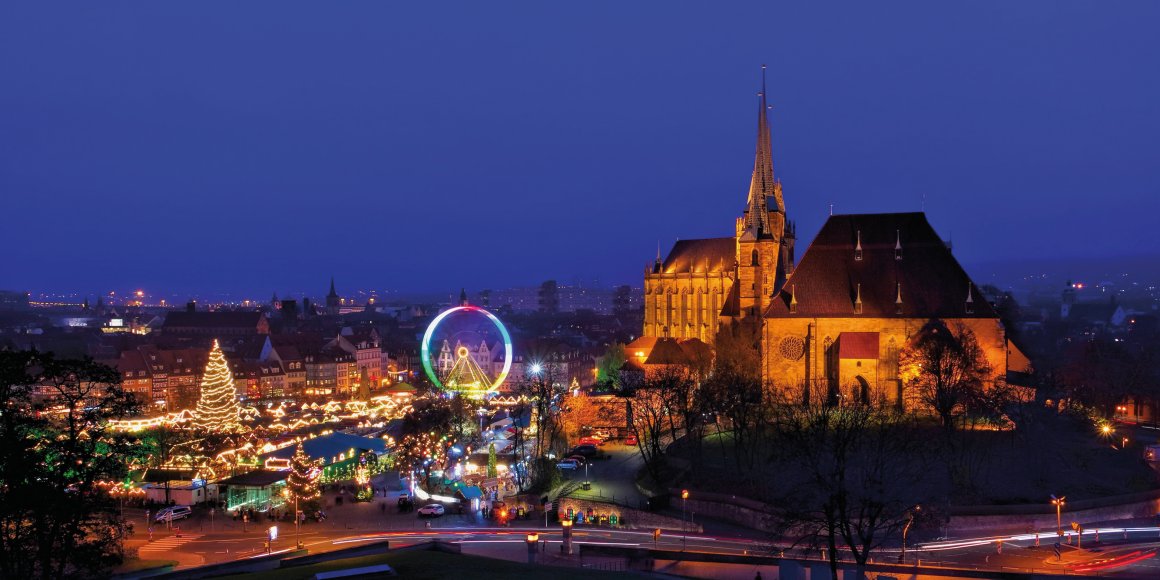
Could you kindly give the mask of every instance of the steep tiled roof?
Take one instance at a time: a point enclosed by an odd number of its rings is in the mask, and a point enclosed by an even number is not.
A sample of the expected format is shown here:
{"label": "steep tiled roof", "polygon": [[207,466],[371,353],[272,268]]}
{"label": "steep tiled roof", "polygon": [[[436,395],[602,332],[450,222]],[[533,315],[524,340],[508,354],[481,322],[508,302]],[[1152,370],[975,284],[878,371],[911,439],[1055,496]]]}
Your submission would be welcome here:
{"label": "steep tiled roof", "polygon": [[[808,317],[993,318],[997,315],[921,212],[885,214],[835,215],[828,219],[767,311],[766,317]],[[862,305],[862,314],[856,314],[856,300],[860,297]],[[791,312],[791,297],[796,299],[796,311]],[[856,259],[856,248],[861,245],[861,259]],[[896,259],[896,244],[900,249],[901,259]]]}
{"label": "steep tiled roof", "polygon": [[676,242],[666,258],[662,266],[662,271],[666,273],[689,272],[703,273],[732,272],[736,265],[736,242],[733,237],[719,238],[680,240]]}
{"label": "steep tiled roof", "polygon": [[261,312],[229,311],[219,311],[215,312],[199,311],[192,312],[179,310],[167,312],[163,328],[224,328],[228,327],[247,328],[257,328],[259,322],[263,315]]}

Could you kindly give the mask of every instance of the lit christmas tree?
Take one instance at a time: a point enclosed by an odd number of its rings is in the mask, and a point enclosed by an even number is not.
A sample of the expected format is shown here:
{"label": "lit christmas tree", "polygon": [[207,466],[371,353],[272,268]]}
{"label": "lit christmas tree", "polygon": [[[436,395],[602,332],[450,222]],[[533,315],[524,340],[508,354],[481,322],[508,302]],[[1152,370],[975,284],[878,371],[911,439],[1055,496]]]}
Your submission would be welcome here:
{"label": "lit christmas tree", "polygon": [[216,339],[215,339],[200,386],[200,397],[194,413],[194,424],[199,428],[215,431],[237,431],[240,426],[238,401],[232,373]]}
{"label": "lit christmas tree", "polygon": [[308,502],[318,499],[321,495],[319,490],[318,479],[319,472],[315,463],[305,453],[303,447],[300,443],[291,459],[291,470],[286,481],[286,489],[290,500],[298,502]]}
{"label": "lit christmas tree", "polygon": [[495,444],[491,443],[489,446],[487,465],[487,477],[494,478],[498,476],[497,465],[497,454]]}

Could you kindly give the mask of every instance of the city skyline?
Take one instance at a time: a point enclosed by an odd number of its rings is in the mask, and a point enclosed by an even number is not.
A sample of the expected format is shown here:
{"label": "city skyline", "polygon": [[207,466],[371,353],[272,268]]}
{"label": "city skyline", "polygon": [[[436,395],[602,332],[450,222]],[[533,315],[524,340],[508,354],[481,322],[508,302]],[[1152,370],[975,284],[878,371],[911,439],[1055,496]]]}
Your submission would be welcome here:
{"label": "city skyline", "polygon": [[[0,50],[23,57],[5,61],[0,71],[20,89],[0,96],[5,111],[0,148],[0,201],[6,214],[20,217],[0,237],[14,252],[0,277],[0,288],[62,291],[125,287],[259,294],[261,288],[311,288],[333,273],[348,288],[380,287],[409,292],[530,285],[543,280],[598,276],[609,284],[637,284],[646,256],[672,247],[676,232],[690,237],[730,235],[724,225],[742,208],[749,175],[761,64],[768,63],[774,160],[803,251],[829,213],[925,210],[939,233],[954,240],[958,259],[966,265],[999,261],[1012,250],[1029,259],[1096,258],[1153,253],[1147,217],[1156,211],[1159,114],[1160,80],[1132,66],[1145,54],[1160,54],[1139,10],[1033,1],[963,13],[919,4],[886,15],[852,3],[837,17],[822,8],[748,5],[707,13],[678,5],[661,14],[644,7],[562,12],[541,27],[534,6],[513,15],[488,10],[436,25],[433,13],[378,6],[357,22],[341,10],[311,15],[295,5],[275,13],[244,6],[228,18],[151,9],[79,8],[65,18],[35,6],[9,7]],[[113,268],[93,255],[134,256],[132,268]]]}

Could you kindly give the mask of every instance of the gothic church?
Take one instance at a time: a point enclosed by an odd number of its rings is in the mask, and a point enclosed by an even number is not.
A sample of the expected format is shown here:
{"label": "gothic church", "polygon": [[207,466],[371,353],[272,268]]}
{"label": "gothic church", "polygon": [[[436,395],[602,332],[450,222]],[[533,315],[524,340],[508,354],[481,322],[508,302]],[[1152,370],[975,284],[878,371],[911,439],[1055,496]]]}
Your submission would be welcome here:
{"label": "gothic church", "polygon": [[645,318],[643,336],[656,338],[697,339],[712,345],[720,326],[746,319],[758,319],[793,271],[795,234],[793,223],[787,220],[781,185],[774,175],[764,82],[759,101],[757,140],[754,165],[746,207],[736,222],[734,237],[679,240],[662,261],[659,251],[655,262],[645,270]]}

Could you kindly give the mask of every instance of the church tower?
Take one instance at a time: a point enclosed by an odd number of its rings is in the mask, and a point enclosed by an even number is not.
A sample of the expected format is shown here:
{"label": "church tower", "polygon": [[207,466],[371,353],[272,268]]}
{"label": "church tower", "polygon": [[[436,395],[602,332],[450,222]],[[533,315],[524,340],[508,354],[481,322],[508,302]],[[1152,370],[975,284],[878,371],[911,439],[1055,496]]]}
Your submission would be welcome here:
{"label": "church tower", "polygon": [[771,142],[763,65],[762,89],[760,93],[756,150],[746,209],[736,222],[737,270],[736,290],[738,301],[736,315],[741,318],[760,316],[768,305],[770,299],[780,288],[787,276],[787,268],[792,271],[793,249],[792,225],[787,222],[781,184],[775,177],[772,159]]}
{"label": "church tower", "polygon": [[711,344],[715,342],[719,329],[743,319],[759,320],[793,268],[794,225],[787,221],[781,186],[774,176],[763,67],[762,89],[759,95],[758,126],[754,162],[746,205],[741,217],[736,220],[734,235],[716,238],[678,240],[662,260],[659,250],[655,260],[646,265],[644,273],[644,337],[669,338],[680,340],[695,339]]}
{"label": "church tower", "polygon": [[327,313],[333,315],[339,314],[341,301],[335,287],[334,277],[331,278],[329,291],[326,297],[326,303]]}

